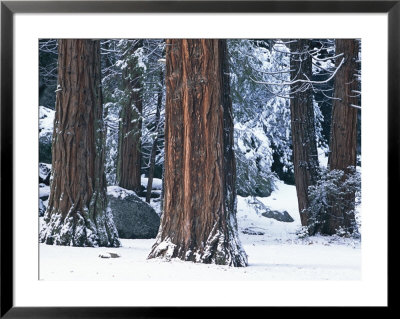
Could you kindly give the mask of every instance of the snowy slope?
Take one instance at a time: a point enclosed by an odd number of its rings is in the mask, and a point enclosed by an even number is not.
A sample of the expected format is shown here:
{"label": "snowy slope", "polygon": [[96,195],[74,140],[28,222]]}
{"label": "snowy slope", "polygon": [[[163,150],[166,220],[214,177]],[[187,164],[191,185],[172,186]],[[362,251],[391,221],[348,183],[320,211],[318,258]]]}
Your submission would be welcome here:
{"label": "snowy slope", "polygon": [[[268,198],[257,198],[272,209],[285,210],[293,217],[294,222],[287,223],[264,217],[257,213],[251,206],[249,198],[238,197],[238,224],[240,237],[245,250],[249,257],[249,266],[245,268],[233,268],[225,266],[198,264],[176,260],[169,262],[161,260],[147,260],[146,258],[155,239],[121,240],[123,247],[119,248],[86,248],[40,245],[40,278],[44,280],[361,280],[361,253],[359,241],[352,239],[319,236],[303,239],[299,239],[296,232],[300,225],[297,209],[297,203],[295,187],[279,182],[276,190]],[[253,235],[243,234],[243,230],[250,227],[260,230],[264,235]],[[114,251],[119,254],[121,258],[99,258],[99,255]]]}

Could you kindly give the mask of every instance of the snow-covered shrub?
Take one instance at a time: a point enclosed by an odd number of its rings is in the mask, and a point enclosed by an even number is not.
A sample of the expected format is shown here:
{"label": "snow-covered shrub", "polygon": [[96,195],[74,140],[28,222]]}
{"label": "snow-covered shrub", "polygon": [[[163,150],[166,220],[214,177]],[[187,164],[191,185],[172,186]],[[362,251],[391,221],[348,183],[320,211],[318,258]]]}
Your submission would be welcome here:
{"label": "snow-covered shrub", "polygon": [[298,238],[301,239],[305,239],[305,238],[309,237],[309,230],[307,226],[300,226],[296,231],[295,233]]}
{"label": "snow-covered shrub", "polygon": [[349,238],[353,236],[349,231],[344,228],[340,226],[337,230],[336,233],[337,236],[342,237]]}
{"label": "snow-covered shrub", "polygon": [[234,133],[235,141],[236,168],[237,178],[236,183],[238,195],[245,197],[250,196],[259,196],[264,197],[269,196],[274,189],[274,183],[276,179],[275,175],[271,170],[272,153],[269,142],[262,129],[263,128],[250,128],[237,122]]}
{"label": "snow-covered shrub", "polygon": [[[360,205],[361,199],[361,174],[353,167],[349,167],[346,173],[342,170],[332,170],[321,168],[320,177],[317,183],[309,187],[308,191],[309,199],[309,207],[301,213],[308,213],[310,222],[309,229],[311,235],[326,227],[330,219],[330,211],[332,207],[336,207],[346,214],[354,214],[356,206]],[[349,230],[341,228],[337,230],[337,235],[349,236]],[[357,225],[353,225],[355,236],[357,236]]]}

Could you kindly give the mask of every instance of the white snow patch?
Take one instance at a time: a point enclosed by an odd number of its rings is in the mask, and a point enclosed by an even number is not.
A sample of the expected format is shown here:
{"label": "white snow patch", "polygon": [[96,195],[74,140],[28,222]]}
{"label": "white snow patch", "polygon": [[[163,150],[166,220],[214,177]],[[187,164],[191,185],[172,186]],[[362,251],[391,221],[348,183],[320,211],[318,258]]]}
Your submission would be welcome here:
{"label": "white snow patch", "polygon": [[318,158],[320,166],[326,168],[328,165],[328,156],[326,154],[324,149],[320,148],[319,147],[317,151],[318,153]]}
{"label": "white snow patch", "polygon": [[131,195],[136,195],[136,193],[134,191],[125,189],[121,187],[117,186],[108,186],[107,189],[107,194],[112,196],[116,198],[120,198],[123,199],[128,196]]}
{"label": "white snow patch", "polygon": [[40,183],[42,184],[39,184],[39,198],[48,197],[50,194],[50,186],[48,186],[44,184]]}
{"label": "white snow patch", "polygon": [[[161,190],[162,188],[162,180],[158,178],[153,178],[152,187],[153,190]],[[143,174],[141,177],[141,185],[145,187],[147,189],[148,182],[148,178],[146,178]]]}
{"label": "white snow patch", "polygon": [[39,106],[39,136],[51,134],[53,133],[53,124],[55,115],[55,111],[43,106]]}

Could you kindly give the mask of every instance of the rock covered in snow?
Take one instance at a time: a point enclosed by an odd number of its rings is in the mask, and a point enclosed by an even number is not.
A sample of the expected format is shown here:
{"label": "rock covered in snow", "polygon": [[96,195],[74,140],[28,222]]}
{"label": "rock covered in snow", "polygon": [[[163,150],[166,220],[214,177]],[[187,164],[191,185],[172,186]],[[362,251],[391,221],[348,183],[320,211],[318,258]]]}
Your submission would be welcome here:
{"label": "rock covered in snow", "polygon": [[44,216],[44,214],[47,208],[49,195],[50,193],[50,188],[51,168],[51,164],[41,163],[39,163],[39,215],[40,217]]}
{"label": "rock covered in snow", "polygon": [[99,256],[101,258],[117,258],[122,257],[119,254],[111,252],[107,252],[103,253],[100,253]]}
{"label": "rock covered in snow", "polygon": [[282,211],[284,212],[271,210],[267,208],[267,210],[261,214],[263,216],[268,218],[272,218],[279,221],[284,222],[293,222],[294,220],[289,214],[287,211]]}
{"label": "rock covered in snow", "polygon": [[45,201],[49,198],[50,190],[50,186],[44,185],[46,184],[41,183],[40,185],[39,183],[39,198],[44,201]]}
{"label": "rock covered in snow", "polygon": [[242,230],[242,233],[249,235],[264,235],[265,233],[264,231],[260,231],[257,227],[247,227]]}
{"label": "rock covered in snow", "polygon": [[135,239],[140,238],[142,239],[155,238],[158,232],[160,222],[160,218],[152,207],[137,196],[135,192],[116,186],[109,186],[107,189],[109,206],[112,212],[114,221],[120,238]]}
{"label": "rock covered in snow", "polygon": [[43,200],[39,198],[39,217],[43,217],[45,213],[46,209],[46,205],[45,207]]}
{"label": "rock covered in snow", "polygon": [[250,199],[252,200],[248,200],[250,204],[254,207],[258,214],[260,214],[265,217],[274,219],[281,222],[293,222],[294,220],[289,214],[287,211],[282,211],[272,210],[257,199],[255,198]]}
{"label": "rock covered in snow", "polygon": [[46,163],[51,163],[51,147],[52,143],[53,125],[55,115],[55,111],[50,109],[43,106],[39,106],[39,161]]}
{"label": "rock covered in snow", "polygon": [[39,163],[39,183],[42,183],[46,185],[50,185],[51,167],[52,167],[51,164],[43,163]]}

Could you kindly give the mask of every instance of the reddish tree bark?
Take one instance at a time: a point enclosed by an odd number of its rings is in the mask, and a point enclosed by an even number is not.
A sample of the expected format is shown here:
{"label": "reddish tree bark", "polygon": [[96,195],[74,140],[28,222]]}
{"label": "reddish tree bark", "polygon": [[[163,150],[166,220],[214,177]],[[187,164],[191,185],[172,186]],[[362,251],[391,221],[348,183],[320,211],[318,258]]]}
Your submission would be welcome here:
{"label": "reddish tree bark", "polygon": [[117,232],[113,222],[112,215],[107,209],[106,184],[104,170],[104,133],[102,115],[102,100],[100,74],[100,50],[99,41],[85,40],[59,40],[58,75],[58,84],[52,148],[52,178],[49,202],[45,217],[45,225],[40,234],[40,241],[49,244],[81,246],[120,246]]}
{"label": "reddish tree bark", "polygon": [[139,194],[142,190],[141,183],[141,149],[142,109],[142,83],[141,79],[142,73],[137,60],[134,56],[135,51],[142,46],[142,40],[138,40],[127,49],[125,59],[129,61],[123,71],[123,83],[125,95],[120,115],[121,121],[119,131],[119,145],[117,169],[117,179],[119,186],[134,191]]}
{"label": "reddish tree bark", "polygon": [[[352,39],[337,39],[335,43],[336,45],[336,55],[343,53],[345,61],[337,73],[335,79],[334,90],[336,99],[333,100],[333,108],[331,126],[329,166],[330,170],[342,170],[346,173],[349,167],[356,167],[357,129],[357,108],[351,106],[359,104],[359,98],[356,92],[359,91],[359,83],[356,77],[358,66],[358,59],[359,45],[358,40]],[[337,205],[333,202],[329,211],[329,221],[327,225],[326,233],[333,234],[341,227],[352,233],[355,229],[355,217],[353,211],[344,211],[341,205]],[[355,194],[353,193],[346,199],[350,202],[355,202]],[[336,67],[340,64],[341,58],[336,58]]]}
{"label": "reddish tree bark", "polygon": [[[303,211],[309,207],[308,187],[315,184],[318,178],[318,169],[319,165],[316,141],[315,124],[313,101],[313,94],[311,88],[304,87],[304,83],[298,82],[291,85],[291,92],[293,92],[290,99],[291,119],[291,125],[293,152],[293,161],[298,204],[302,226],[311,226],[308,213]],[[312,65],[311,56],[308,51],[311,47],[311,41],[306,39],[299,39],[291,44],[291,60],[290,64],[291,74],[291,82],[300,79],[304,80],[311,79],[312,75]],[[311,227],[309,232],[313,233],[317,230]]]}
{"label": "reddish tree bark", "polygon": [[235,166],[233,147],[233,134],[232,107],[229,95],[229,79],[227,67],[227,57],[226,40],[167,40],[166,64],[166,110],[165,149],[164,209],[159,234],[148,258],[163,257],[168,259],[175,257],[189,261],[237,266],[247,266],[247,257],[238,239],[236,219]]}

